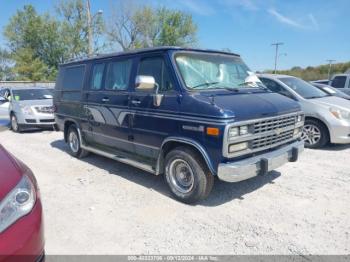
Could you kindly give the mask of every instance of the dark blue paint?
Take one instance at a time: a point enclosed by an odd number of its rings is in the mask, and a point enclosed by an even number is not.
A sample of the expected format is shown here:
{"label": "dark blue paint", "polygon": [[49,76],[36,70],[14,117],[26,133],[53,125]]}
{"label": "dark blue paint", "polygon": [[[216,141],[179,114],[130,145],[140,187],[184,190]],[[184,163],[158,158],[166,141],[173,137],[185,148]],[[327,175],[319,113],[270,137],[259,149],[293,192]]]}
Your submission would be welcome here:
{"label": "dark blue paint", "polygon": [[[75,103],[62,101],[60,97],[70,95],[60,87],[62,83],[59,75],[57,82],[55,98],[54,102],[57,108],[57,117],[63,126],[65,114],[75,119],[83,131],[92,130],[101,137],[94,137],[85,133],[84,137],[108,151],[122,151],[117,154],[125,153],[129,157],[155,165],[163,143],[168,137],[184,138],[193,141],[201,146],[209,157],[211,169],[215,175],[219,163],[229,161],[222,156],[224,130],[226,125],[234,122],[269,117],[299,111],[300,107],[295,101],[275,93],[268,92],[261,89],[243,89],[237,92],[227,90],[189,91],[183,86],[182,81],[174,65],[173,57],[174,53],[183,49],[165,48],[160,49],[110,56],[80,61],[87,66],[81,99]],[[153,56],[163,56],[174,86],[174,91],[164,93],[164,97],[160,107],[154,107],[152,93],[136,91],[134,85],[140,59]],[[117,60],[119,56],[133,59],[129,89],[123,92],[102,90],[95,92],[88,91],[90,80],[91,64]],[[82,106],[97,106],[122,109],[130,111],[130,115],[124,119],[122,126],[117,127],[106,124],[96,124],[86,113]],[[216,137],[207,135],[203,132],[188,130],[183,129],[183,125],[197,127],[219,127],[220,135]],[[108,97],[111,102],[105,103],[101,102],[103,97]],[[140,101],[138,105],[131,104],[132,99]],[[61,65],[61,70],[68,65]],[[114,137],[118,140],[110,139]]]}

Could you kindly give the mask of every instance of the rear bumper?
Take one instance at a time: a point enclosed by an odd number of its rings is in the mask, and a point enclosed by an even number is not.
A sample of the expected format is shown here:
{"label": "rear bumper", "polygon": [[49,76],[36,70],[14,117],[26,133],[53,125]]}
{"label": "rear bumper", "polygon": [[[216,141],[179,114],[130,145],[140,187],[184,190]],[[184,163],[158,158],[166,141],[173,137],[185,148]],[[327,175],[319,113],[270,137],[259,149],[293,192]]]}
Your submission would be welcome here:
{"label": "rear bumper", "polygon": [[44,241],[42,213],[42,206],[39,198],[38,199],[31,213],[21,218],[2,233],[0,235],[0,262],[6,261],[27,262],[35,262],[44,260]]}
{"label": "rear bumper", "polygon": [[295,162],[300,154],[304,148],[304,141],[297,141],[274,151],[263,154],[239,161],[229,163],[225,163],[219,164],[218,171],[218,176],[220,180],[228,182],[237,182],[248,179],[254,177],[258,175],[263,175],[279,167],[288,162]]}

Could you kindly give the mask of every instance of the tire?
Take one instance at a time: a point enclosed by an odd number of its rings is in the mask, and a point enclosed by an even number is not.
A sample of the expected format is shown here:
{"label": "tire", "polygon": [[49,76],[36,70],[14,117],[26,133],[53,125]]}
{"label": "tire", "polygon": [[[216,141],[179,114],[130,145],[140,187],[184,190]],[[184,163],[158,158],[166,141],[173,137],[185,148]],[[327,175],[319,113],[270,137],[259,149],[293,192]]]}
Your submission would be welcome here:
{"label": "tire", "polygon": [[10,116],[10,126],[12,131],[18,133],[20,133],[22,131],[20,125],[19,126],[18,121],[16,116],[13,112]]}
{"label": "tire", "polygon": [[67,133],[67,142],[69,149],[69,153],[74,157],[79,158],[83,158],[89,154],[89,152],[81,148],[81,143],[76,126],[73,124],[69,126]]}
{"label": "tire", "polygon": [[302,139],[303,139],[305,143],[305,147],[310,148],[320,148],[325,146],[329,141],[329,135],[327,127],[322,123],[319,121],[311,119],[307,119],[305,122],[303,129],[302,135]]}
{"label": "tire", "polygon": [[[171,191],[177,200],[190,204],[206,199],[211,192],[214,182],[214,177],[211,173],[200,155],[195,150],[182,146],[174,149],[167,154],[165,158],[165,179]],[[182,172],[178,171],[182,170]]]}

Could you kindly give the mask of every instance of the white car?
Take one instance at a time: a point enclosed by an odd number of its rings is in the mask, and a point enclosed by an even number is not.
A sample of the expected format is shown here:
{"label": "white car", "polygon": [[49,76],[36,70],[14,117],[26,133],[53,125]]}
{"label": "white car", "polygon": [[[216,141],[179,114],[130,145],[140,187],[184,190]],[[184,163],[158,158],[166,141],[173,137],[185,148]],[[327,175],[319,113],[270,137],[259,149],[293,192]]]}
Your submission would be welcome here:
{"label": "white car", "polygon": [[2,105],[2,110],[7,110],[10,119],[11,129],[15,132],[19,132],[26,128],[55,128],[55,122],[53,108],[53,101],[52,90],[47,88],[33,87],[15,87],[11,88],[6,88],[1,90],[1,97],[0,102]]}
{"label": "white car", "polygon": [[288,97],[299,102],[300,105],[305,114],[305,123],[302,136],[305,142],[305,146],[311,148],[317,148],[322,147],[329,142],[337,144],[343,144],[350,143],[350,101],[345,99],[330,95],[307,82],[299,78],[286,75],[264,74],[257,75],[265,86],[272,91]]}

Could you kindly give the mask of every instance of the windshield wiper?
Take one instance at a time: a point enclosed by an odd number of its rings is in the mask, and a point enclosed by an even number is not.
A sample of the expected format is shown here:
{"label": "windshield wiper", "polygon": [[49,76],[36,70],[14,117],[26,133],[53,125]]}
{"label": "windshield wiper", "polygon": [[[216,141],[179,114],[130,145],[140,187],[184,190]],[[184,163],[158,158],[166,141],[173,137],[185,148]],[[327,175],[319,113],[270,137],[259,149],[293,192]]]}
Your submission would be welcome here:
{"label": "windshield wiper", "polygon": [[219,83],[221,83],[217,81],[215,82],[206,82],[192,87],[190,87],[194,89],[202,86],[209,86],[214,85]]}

